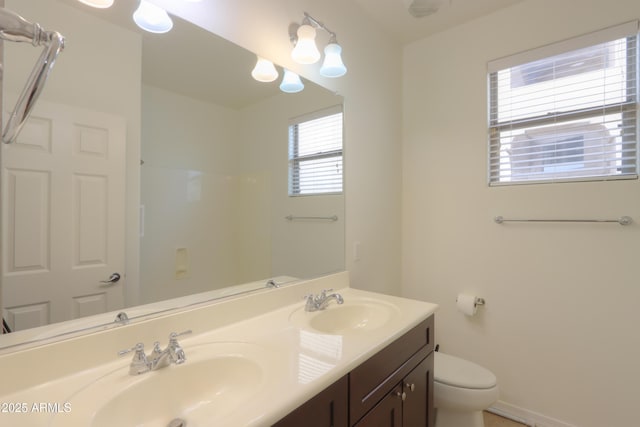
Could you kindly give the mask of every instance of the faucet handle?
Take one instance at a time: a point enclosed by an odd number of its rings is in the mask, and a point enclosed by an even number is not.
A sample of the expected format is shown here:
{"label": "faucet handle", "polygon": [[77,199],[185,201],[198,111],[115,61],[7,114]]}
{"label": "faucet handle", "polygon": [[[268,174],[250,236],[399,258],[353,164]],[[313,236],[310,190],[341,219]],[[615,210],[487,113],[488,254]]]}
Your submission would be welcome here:
{"label": "faucet handle", "polygon": [[170,333],[169,338],[170,342],[176,342],[178,337],[190,334],[192,333],[192,330],[185,330],[185,331],[178,333],[174,332]]}
{"label": "faucet handle", "polygon": [[176,364],[181,364],[186,361],[186,357],[184,351],[176,339],[181,336],[193,333],[191,330],[187,330],[180,333],[172,332],[169,336],[169,343],[167,349],[172,362]]}
{"label": "faucet handle", "polygon": [[318,301],[320,298],[320,296],[314,296],[312,292],[311,294],[304,295],[304,299],[306,300],[305,309],[305,311],[310,312],[316,311],[317,309]]}
{"label": "faucet handle", "polygon": [[133,358],[130,365],[129,372],[132,375],[138,375],[146,372],[150,370],[150,365],[147,359],[144,349],[144,343],[137,343],[135,346],[129,349],[125,349],[118,352],[118,356],[122,356],[131,352],[135,351]]}
{"label": "faucet handle", "polygon": [[144,344],[140,342],[141,343],[137,343],[134,347],[128,349],[124,349],[117,352],[118,356],[122,356],[134,351],[136,352],[136,356],[140,353],[144,354]]}

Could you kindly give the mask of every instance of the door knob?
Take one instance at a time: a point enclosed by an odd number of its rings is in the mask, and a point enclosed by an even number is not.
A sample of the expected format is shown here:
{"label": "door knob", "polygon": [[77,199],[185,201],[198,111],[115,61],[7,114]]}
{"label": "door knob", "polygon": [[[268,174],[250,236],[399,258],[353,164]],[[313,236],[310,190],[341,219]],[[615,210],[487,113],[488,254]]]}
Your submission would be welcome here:
{"label": "door knob", "polygon": [[106,280],[100,281],[101,284],[105,286],[112,285],[116,283],[120,280],[121,277],[119,273],[116,272],[116,273],[111,274],[111,275],[108,280]]}

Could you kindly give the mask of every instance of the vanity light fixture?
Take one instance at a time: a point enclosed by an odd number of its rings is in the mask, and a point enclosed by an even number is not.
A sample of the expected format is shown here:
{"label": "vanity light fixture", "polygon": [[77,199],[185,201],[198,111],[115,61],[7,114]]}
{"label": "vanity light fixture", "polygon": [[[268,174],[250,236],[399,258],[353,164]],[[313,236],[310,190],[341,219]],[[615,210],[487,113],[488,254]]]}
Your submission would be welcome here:
{"label": "vanity light fixture", "polygon": [[336,42],[335,37],[332,37],[328,45],[324,48],[325,58],[323,64],[320,70],[320,74],[326,77],[339,77],[345,75],[347,70],[342,60],[341,55],[342,47]]}
{"label": "vanity light fixture", "polygon": [[281,83],[279,87],[283,92],[290,93],[296,93],[301,91],[304,89],[304,85],[300,79],[299,75],[287,69],[284,69],[284,75]]}
{"label": "vanity light fixture", "polygon": [[139,6],[133,14],[133,19],[138,26],[144,30],[154,33],[165,33],[171,30],[173,26],[173,22],[166,11],[160,7],[145,0],[140,0]]}
{"label": "vanity light fixture", "polygon": [[89,6],[97,8],[108,8],[112,6],[114,2],[114,0],[77,0],[80,2]]}
{"label": "vanity light fixture", "polygon": [[297,29],[294,34],[290,28],[290,39],[294,46],[291,55],[294,61],[301,64],[313,64],[317,62],[321,56],[315,43],[316,29],[321,29],[328,33],[330,37],[328,45],[324,48],[325,56],[324,62],[320,70],[320,74],[326,77],[339,77],[345,75],[347,70],[342,60],[341,56],[342,48],[337,42],[335,33],[327,28],[327,27],[304,11],[304,18],[301,25]]}
{"label": "vanity light fixture", "polygon": [[[278,78],[279,74],[274,64],[270,61],[258,56],[258,58],[255,66],[251,73],[252,77],[259,82],[266,82],[264,83],[272,82]],[[279,86],[280,90],[287,93],[296,93],[303,90],[304,86],[299,75],[287,69],[283,69],[283,78]]]}
{"label": "vanity light fixture", "polygon": [[303,24],[297,28],[297,35],[294,48],[291,54],[293,60],[298,63],[303,64],[312,64],[318,61],[321,55],[315,43],[316,31],[311,25]]}
{"label": "vanity light fixture", "polygon": [[278,78],[279,74],[272,62],[263,58],[258,57],[256,64],[251,74],[254,79],[260,82],[272,82]]}

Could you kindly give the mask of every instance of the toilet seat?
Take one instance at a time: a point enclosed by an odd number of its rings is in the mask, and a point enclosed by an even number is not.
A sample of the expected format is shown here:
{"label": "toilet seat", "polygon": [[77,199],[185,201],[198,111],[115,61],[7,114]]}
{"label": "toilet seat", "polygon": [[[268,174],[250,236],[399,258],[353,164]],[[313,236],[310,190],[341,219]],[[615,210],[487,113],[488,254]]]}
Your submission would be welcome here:
{"label": "toilet seat", "polygon": [[485,368],[467,360],[438,352],[434,352],[434,381],[454,387],[470,389],[489,389],[497,386],[497,380],[494,374]]}

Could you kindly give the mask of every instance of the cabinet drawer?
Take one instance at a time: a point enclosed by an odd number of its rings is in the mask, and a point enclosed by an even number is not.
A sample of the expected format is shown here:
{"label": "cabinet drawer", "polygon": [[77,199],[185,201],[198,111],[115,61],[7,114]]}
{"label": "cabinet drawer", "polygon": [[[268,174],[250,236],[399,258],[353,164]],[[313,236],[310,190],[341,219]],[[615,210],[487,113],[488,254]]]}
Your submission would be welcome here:
{"label": "cabinet drawer", "polygon": [[431,316],[353,370],[349,375],[350,387],[349,397],[350,407],[350,424],[354,425],[364,414],[372,408],[430,353],[433,349],[433,340],[434,318]]}

